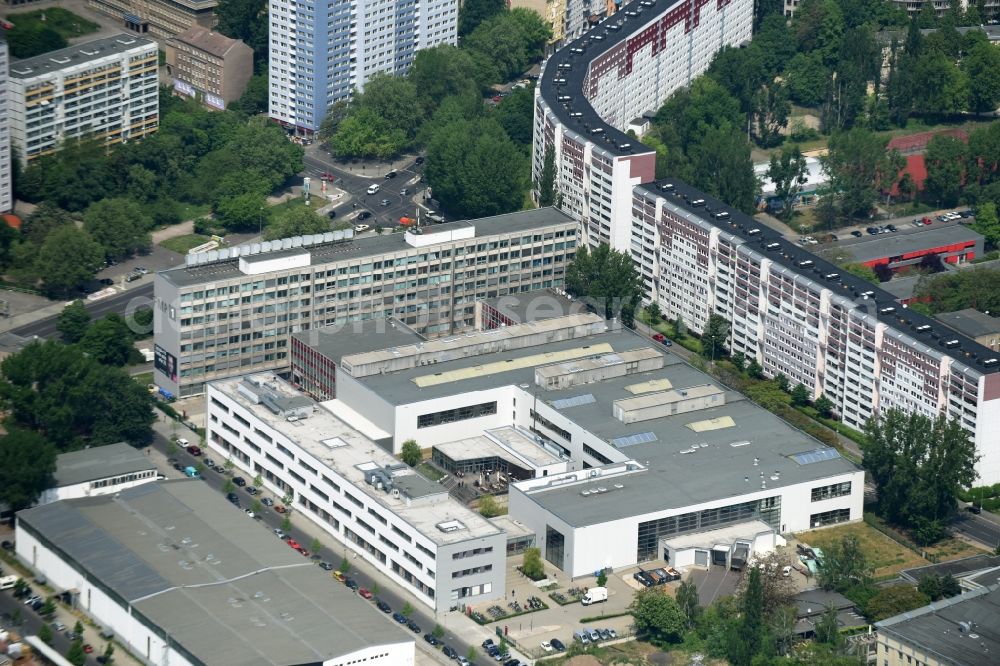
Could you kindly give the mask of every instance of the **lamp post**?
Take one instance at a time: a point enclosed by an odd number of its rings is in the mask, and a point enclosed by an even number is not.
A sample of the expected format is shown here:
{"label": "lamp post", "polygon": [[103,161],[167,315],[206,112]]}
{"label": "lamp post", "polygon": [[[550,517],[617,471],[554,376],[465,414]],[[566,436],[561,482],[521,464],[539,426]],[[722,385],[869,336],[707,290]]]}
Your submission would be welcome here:
{"label": "lamp post", "polygon": [[259,235],[262,236],[262,219],[263,211],[264,207],[262,205],[259,209]]}

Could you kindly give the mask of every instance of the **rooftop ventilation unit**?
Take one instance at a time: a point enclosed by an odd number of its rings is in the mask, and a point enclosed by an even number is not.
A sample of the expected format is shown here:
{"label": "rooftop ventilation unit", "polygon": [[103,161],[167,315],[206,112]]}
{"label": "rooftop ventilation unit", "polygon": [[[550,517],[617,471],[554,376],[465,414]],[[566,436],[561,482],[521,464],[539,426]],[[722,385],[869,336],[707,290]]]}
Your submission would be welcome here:
{"label": "rooftop ventilation unit", "polygon": [[442,521],[436,525],[437,529],[444,533],[451,533],[465,529],[465,525],[457,520]]}
{"label": "rooftop ventilation unit", "polygon": [[743,440],[745,441],[738,441],[729,443],[731,447],[736,448],[748,446],[752,443],[751,442],[747,440]]}

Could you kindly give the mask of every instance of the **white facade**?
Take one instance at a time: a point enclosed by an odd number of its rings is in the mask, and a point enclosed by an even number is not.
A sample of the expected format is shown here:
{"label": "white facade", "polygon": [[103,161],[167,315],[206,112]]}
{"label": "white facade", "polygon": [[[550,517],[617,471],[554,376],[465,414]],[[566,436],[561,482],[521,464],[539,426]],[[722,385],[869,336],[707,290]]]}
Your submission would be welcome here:
{"label": "white facade", "polygon": [[447,0],[416,0],[412,2],[397,0],[363,0],[357,3],[307,3],[296,0],[270,0],[269,115],[296,132],[311,134],[316,131],[332,104],[347,99],[377,73],[405,74],[417,51],[442,43],[455,44],[457,40],[457,20],[458,4]]}
{"label": "white facade", "polygon": [[[506,539],[504,532],[451,498],[440,485],[428,493],[407,494],[406,483],[423,479],[391,477],[401,492],[383,492],[366,482],[365,471],[400,464],[371,441],[330,414],[321,404],[310,415],[291,422],[275,417],[262,406],[250,404],[239,397],[238,381],[219,381],[207,385],[207,446],[217,455],[228,458],[249,477],[260,475],[266,488],[279,496],[290,495],[299,512],[435,611],[443,613],[463,603],[477,603],[504,596]],[[268,383],[292,394],[279,379]],[[460,527],[446,532],[447,524],[455,520]]]}
{"label": "white facade", "polygon": [[157,480],[157,472],[154,466],[153,469],[133,472],[62,486],[46,489],[39,497],[38,504],[45,504],[56,501],[103,495],[113,494],[125,489],[151,482]]}
{"label": "white facade", "polygon": [[157,44],[154,40],[122,34],[117,36],[96,40],[14,63],[10,68],[9,99],[11,141],[25,164],[39,157],[57,151],[66,139],[90,137],[112,144],[139,138],[155,131],[158,126]]}
{"label": "white facade", "polygon": [[[632,566],[643,561],[637,557],[637,536],[643,523],[690,514],[714,513],[721,509],[745,503],[777,499],[780,506],[779,525],[775,531],[794,533],[815,528],[813,517],[820,513],[842,509],[850,511],[850,521],[861,520],[864,498],[864,471],[860,470],[790,486],[756,491],[694,505],[673,507],[631,516],[621,519],[582,526],[573,525],[547,510],[536,500],[538,489],[549,484],[552,479],[537,479],[520,482],[510,487],[509,515],[536,533],[536,546],[546,553],[546,536],[550,527],[565,537],[564,571],[572,577],[587,576],[603,568],[617,569]],[[601,482],[610,485],[621,483],[628,488],[631,475],[651,473],[645,470],[628,470],[626,465],[614,465],[600,470]],[[850,483],[850,493],[835,498],[811,501],[812,489],[843,483]],[[589,474],[592,470],[585,470],[575,475],[576,480],[561,485],[555,492],[568,492],[591,481]],[[768,550],[767,539],[761,537],[757,552]],[[681,567],[691,563],[671,560],[671,564]],[[612,493],[606,499],[602,498],[593,501],[615,501]],[[650,505],[656,498],[649,497]],[[658,560],[663,555],[657,550]],[[589,501],[581,498],[581,504]]]}
{"label": "white facade", "polygon": [[9,56],[7,42],[0,36],[0,213],[11,211],[14,205],[11,178],[12,174],[10,138],[10,114],[8,96]]}

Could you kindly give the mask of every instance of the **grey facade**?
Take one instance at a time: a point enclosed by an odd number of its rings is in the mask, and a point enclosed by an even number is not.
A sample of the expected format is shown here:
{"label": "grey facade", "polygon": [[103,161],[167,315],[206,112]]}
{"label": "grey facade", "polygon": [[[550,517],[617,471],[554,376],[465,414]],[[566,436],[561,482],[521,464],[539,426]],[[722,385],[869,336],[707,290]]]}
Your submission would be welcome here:
{"label": "grey facade", "polygon": [[0,34],[0,214],[13,209],[13,202],[11,175],[10,114],[7,89],[9,58],[8,47],[4,38]]}
{"label": "grey facade", "polygon": [[423,235],[393,234],[282,250],[194,266],[184,266],[157,273],[154,284],[155,302],[156,384],[177,396],[201,394],[207,381],[266,370],[284,372],[290,368],[290,334],[321,327],[392,316],[422,335],[431,337],[474,328],[476,300],[560,286],[575,251],[577,225],[568,215],[549,207],[472,221],[436,225]]}

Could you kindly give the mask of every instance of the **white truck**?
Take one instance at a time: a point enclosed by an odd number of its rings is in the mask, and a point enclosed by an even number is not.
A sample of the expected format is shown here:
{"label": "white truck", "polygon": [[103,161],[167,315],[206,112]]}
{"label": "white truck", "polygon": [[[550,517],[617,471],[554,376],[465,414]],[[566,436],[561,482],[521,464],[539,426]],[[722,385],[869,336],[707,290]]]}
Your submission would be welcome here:
{"label": "white truck", "polygon": [[586,594],[582,597],[581,602],[584,606],[587,606],[595,603],[606,602],[608,598],[608,592],[606,587],[592,587],[587,590]]}

